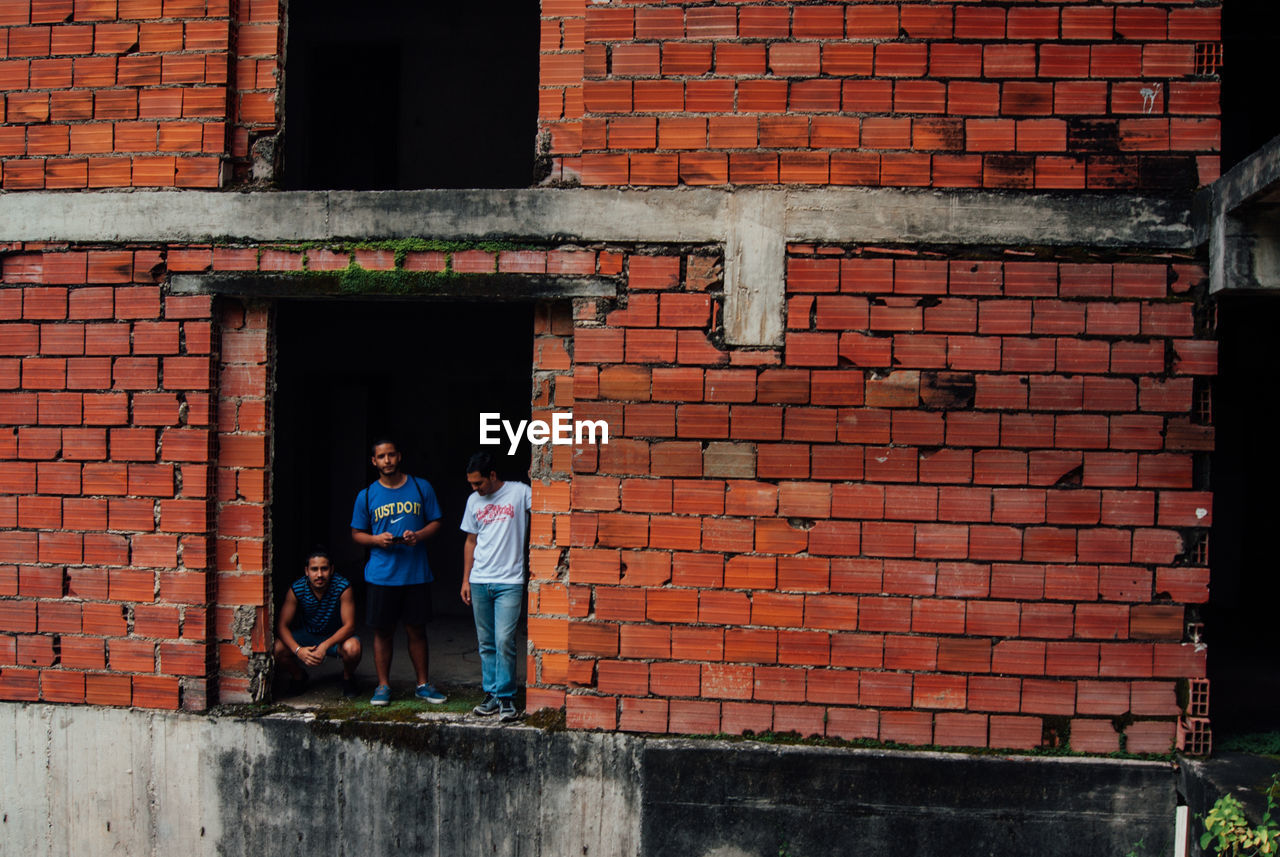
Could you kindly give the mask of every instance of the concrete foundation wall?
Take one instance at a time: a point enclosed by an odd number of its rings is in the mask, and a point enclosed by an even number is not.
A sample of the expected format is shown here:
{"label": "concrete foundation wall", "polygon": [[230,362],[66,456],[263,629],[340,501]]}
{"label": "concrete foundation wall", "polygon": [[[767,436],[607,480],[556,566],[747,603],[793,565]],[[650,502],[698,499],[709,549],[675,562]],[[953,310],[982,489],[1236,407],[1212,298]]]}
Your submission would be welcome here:
{"label": "concrete foundation wall", "polygon": [[320,723],[295,715],[250,720],[114,709],[9,704],[0,707],[0,814],[0,855],[128,854],[235,855],[351,854],[546,855],[809,855],[856,852],[862,855],[1120,855],[1141,838],[1153,853],[1167,853],[1173,825],[1175,776],[1167,764],[1073,759],[1021,759],[644,738],[616,734],[549,732],[526,727],[497,728],[449,722],[418,724]]}

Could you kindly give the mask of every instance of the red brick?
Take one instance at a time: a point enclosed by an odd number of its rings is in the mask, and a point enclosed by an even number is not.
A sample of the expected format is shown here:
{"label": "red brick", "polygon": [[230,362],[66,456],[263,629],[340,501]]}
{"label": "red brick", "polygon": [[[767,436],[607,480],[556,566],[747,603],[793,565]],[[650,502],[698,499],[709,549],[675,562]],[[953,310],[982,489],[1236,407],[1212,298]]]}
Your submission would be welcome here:
{"label": "red brick", "polygon": [[[1013,636],[1017,634],[1019,623],[1019,610],[1016,603],[1002,601],[976,601],[969,604],[966,616],[966,634],[983,636]],[[995,671],[1001,671],[994,666]]]}
{"label": "red brick", "polygon": [[131,680],[129,676],[123,675],[88,674],[85,678],[85,701],[90,704],[129,706],[132,700]]}
{"label": "red brick", "polygon": [[151,676],[139,675],[132,678],[133,704],[140,707],[176,710],[179,706],[180,694],[180,680],[175,676]]}

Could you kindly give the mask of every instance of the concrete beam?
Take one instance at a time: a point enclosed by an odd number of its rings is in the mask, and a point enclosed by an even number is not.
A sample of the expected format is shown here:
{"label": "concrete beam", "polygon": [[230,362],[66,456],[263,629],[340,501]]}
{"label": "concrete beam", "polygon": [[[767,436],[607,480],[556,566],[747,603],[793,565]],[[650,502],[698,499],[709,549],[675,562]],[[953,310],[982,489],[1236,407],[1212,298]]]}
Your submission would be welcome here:
{"label": "concrete beam", "polygon": [[1197,243],[1208,242],[1210,291],[1215,292],[1228,288],[1237,289],[1280,288],[1280,135],[1236,165],[1211,186],[1202,190],[1197,196],[1195,223]]}
{"label": "concrete beam", "polygon": [[188,191],[0,194],[0,241],[103,242],[285,242],[389,239],[419,237],[452,240],[521,239],[552,243],[597,242],[714,244],[726,251],[726,336],[730,344],[772,346],[782,342],[786,242],[897,243],[973,246],[1076,246],[1186,250],[1197,242],[1186,205],[1138,196],[1036,194],[897,189],[823,188],[819,189],[690,189],[644,190],[580,189],[264,192],[247,193]]}
{"label": "concrete beam", "polygon": [[826,189],[662,190],[557,189],[491,190],[224,192],[185,191],[0,194],[0,241],[113,242],[304,241],[382,239],[413,237],[465,240],[515,238],[561,241],[723,243],[733,227],[732,220],[760,207],[730,203],[734,197],[780,200],[785,215],[780,227],[787,240],[895,243],[1110,246],[1185,249],[1197,244],[1186,205],[1165,200],[1127,195],[1062,195],[965,191],[830,188]]}

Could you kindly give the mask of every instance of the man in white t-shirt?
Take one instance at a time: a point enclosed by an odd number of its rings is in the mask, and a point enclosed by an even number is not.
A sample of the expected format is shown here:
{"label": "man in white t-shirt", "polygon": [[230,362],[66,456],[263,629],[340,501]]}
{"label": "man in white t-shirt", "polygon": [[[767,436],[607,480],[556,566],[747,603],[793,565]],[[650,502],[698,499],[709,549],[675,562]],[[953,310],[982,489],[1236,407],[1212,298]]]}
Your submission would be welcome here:
{"label": "man in white t-shirt", "polygon": [[519,718],[514,699],[516,688],[516,630],[523,603],[525,563],[532,489],[525,483],[503,481],[497,473],[490,453],[480,452],[471,457],[467,466],[467,479],[473,490],[466,503],[461,528],[466,534],[461,600],[472,606],[478,638],[485,700],[472,711],[483,716],[498,714],[503,722]]}

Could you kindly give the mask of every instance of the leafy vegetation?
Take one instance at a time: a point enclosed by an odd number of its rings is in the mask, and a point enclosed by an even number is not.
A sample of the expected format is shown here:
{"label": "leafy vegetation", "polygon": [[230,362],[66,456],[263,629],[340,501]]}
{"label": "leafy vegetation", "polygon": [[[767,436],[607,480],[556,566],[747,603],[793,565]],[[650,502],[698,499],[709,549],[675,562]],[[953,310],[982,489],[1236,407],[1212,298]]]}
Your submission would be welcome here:
{"label": "leafy vegetation", "polygon": [[1243,806],[1239,800],[1232,795],[1222,795],[1203,819],[1205,831],[1200,840],[1200,848],[1207,849],[1212,845],[1213,853],[1235,857],[1259,857],[1263,855],[1276,855],[1280,849],[1280,825],[1273,816],[1277,791],[1280,791],[1280,773],[1273,776],[1271,785],[1266,792],[1267,802],[1266,810],[1259,824],[1254,827],[1245,815]]}

